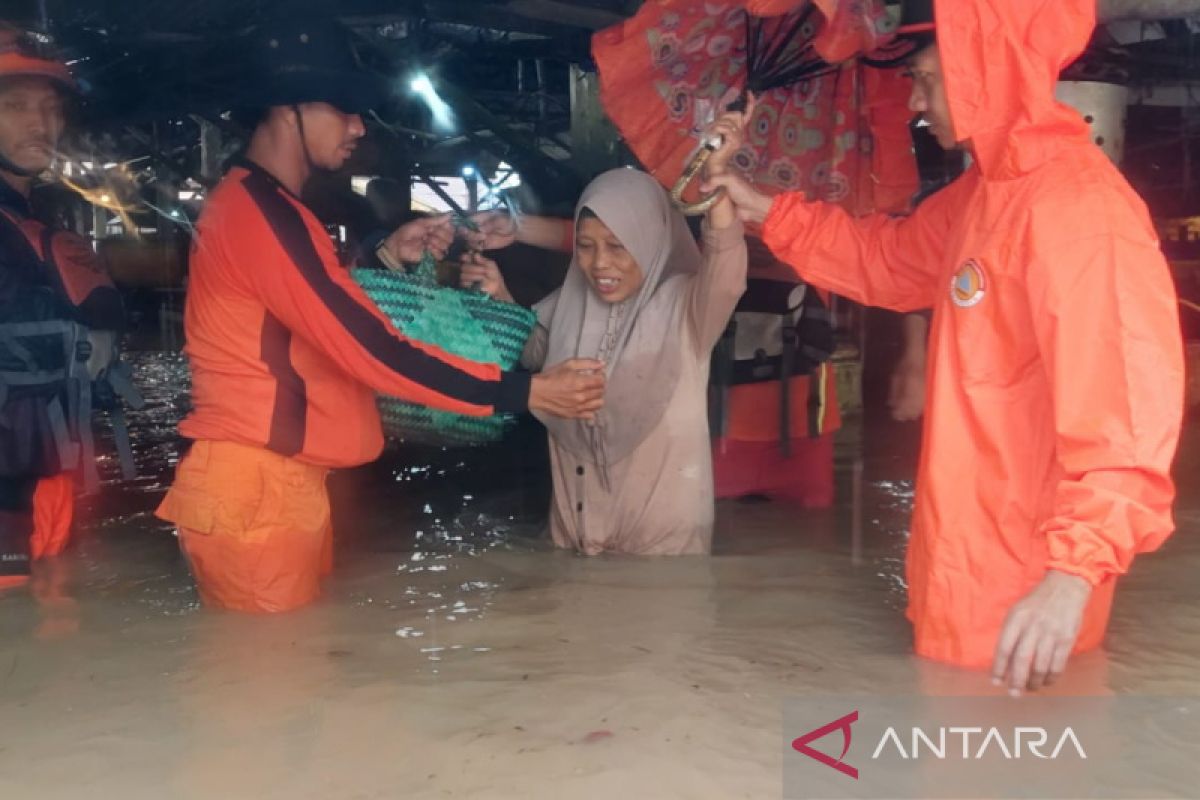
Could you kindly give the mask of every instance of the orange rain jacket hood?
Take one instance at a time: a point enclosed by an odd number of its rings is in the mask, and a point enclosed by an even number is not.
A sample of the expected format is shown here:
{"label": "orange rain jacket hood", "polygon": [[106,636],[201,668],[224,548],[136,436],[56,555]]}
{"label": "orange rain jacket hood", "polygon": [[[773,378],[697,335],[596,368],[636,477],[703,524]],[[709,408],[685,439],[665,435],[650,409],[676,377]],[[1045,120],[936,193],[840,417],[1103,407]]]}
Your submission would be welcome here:
{"label": "orange rain jacket hood", "polygon": [[936,3],[937,34],[946,91],[957,141],[970,141],[973,155],[988,178],[1003,180],[1025,174],[1089,137],[1089,127],[1076,111],[1055,99],[1054,89],[1062,70],[1084,51],[1095,25],[1095,3],[1084,0],[1055,0],[983,2],[975,0]]}
{"label": "orange rain jacket hood", "polygon": [[1171,532],[1174,488],[1169,474],[1182,419],[1183,361],[1175,292],[1146,207],[1094,143],[1080,115],[1052,98],[1059,71],[1084,49],[1094,25],[1094,0],[938,0],[935,11],[946,93],[957,138],[970,143],[975,162],[963,176],[902,220],[877,215],[855,220],[838,208],[791,194],[778,196],[764,225],[764,241],[807,280],[861,302],[906,311],[932,307],[927,411],[907,567],[909,606],[917,654],[966,666],[989,666],[1008,610],[1054,569],[1081,576],[1094,586],[1075,650],[1096,647],[1103,639],[1116,577],[1127,571],[1135,554],[1156,549]]}

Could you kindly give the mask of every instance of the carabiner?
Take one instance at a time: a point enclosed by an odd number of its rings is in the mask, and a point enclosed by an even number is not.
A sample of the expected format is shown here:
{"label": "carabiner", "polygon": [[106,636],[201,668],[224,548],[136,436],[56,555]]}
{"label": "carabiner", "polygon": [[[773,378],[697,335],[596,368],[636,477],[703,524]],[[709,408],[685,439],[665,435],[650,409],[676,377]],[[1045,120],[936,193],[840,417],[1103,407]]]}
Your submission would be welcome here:
{"label": "carabiner", "polygon": [[723,137],[716,136],[708,139],[695,154],[674,186],[670,193],[671,198],[678,209],[686,216],[697,216],[707,213],[721,198],[724,194],[724,188],[720,188],[712,194],[693,203],[686,202],[683,198],[683,194],[691,182],[700,172],[708,160],[723,144]]}

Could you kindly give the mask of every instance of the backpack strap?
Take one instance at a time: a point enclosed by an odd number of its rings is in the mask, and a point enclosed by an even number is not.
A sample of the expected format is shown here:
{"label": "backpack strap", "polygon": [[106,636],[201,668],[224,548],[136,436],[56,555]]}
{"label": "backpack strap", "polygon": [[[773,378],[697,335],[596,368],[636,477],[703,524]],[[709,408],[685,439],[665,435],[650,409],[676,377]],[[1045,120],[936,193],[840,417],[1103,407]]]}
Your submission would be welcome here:
{"label": "backpack strap", "polygon": [[[65,469],[77,465],[82,474],[85,494],[98,491],[99,481],[92,424],[93,406],[92,382],[78,348],[87,337],[87,329],[75,322],[65,319],[0,326],[0,343],[31,368],[27,374],[0,374],[0,407],[7,398],[8,386],[24,383],[34,384],[54,379],[65,381],[68,408],[64,410],[58,397],[52,400],[47,412],[60,463]],[[0,209],[0,224],[7,229],[9,240],[22,242],[27,248],[25,259],[39,263],[54,289],[70,303],[74,302],[55,257],[55,229],[33,220],[23,220],[6,209]],[[65,369],[55,374],[38,371],[30,353],[13,337],[62,333],[67,362]],[[128,429],[119,401],[108,411],[124,478],[136,477]],[[113,394],[129,403],[134,408],[141,408],[145,403],[132,383],[130,370],[123,364],[118,368],[111,367],[101,379],[112,387]]]}
{"label": "backpack strap", "polygon": [[114,442],[121,469],[122,477],[126,480],[134,480],[137,476],[136,467],[133,457],[129,431],[123,408],[118,405],[109,412],[110,424],[113,430]]}
{"label": "backpack strap", "polygon": [[783,341],[782,346],[780,378],[780,407],[779,441],[782,454],[785,458],[791,457],[791,382],[793,375],[797,345],[796,329],[791,323],[791,318],[785,315],[781,331]]}
{"label": "backpack strap", "polygon": [[91,382],[86,370],[86,353],[80,349],[80,343],[86,340],[86,328],[75,323],[61,323],[64,349],[66,355],[65,376],[67,404],[65,415],[58,397],[53,400],[49,409],[51,424],[59,454],[60,464],[64,469],[75,467],[83,475],[85,495],[93,493],[99,488],[99,481],[91,422],[92,409]]}
{"label": "backpack strap", "polygon": [[95,442],[92,427],[92,411],[91,382],[85,371],[82,376],[75,379],[77,388],[74,394],[77,399],[76,422],[81,451],[80,467],[84,478],[84,494],[92,494],[98,491],[100,483],[95,453]]}
{"label": "backpack strap", "polygon": [[26,323],[8,323],[0,326],[0,346],[4,347],[7,352],[22,362],[26,368],[25,372],[32,373],[38,372],[37,365],[31,352],[15,338],[26,333],[18,328]]}
{"label": "backpack strap", "polygon": [[136,411],[145,406],[144,398],[132,382],[132,371],[127,363],[117,357],[97,380],[98,390],[111,392],[111,403],[100,401],[96,404],[106,409],[113,432],[114,443],[124,479],[131,480],[137,477],[128,428],[122,401]]}
{"label": "backpack strap", "polygon": [[[60,398],[55,396],[46,407],[47,418],[50,425],[50,432],[53,438],[58,452],[60,465],[64,467],[78,463],[81,455],[80,445],[71,441],[71,431],[67,421],[67,417]],[[75,399],[71,397],[68,401],[68,406],[77,406]]]}

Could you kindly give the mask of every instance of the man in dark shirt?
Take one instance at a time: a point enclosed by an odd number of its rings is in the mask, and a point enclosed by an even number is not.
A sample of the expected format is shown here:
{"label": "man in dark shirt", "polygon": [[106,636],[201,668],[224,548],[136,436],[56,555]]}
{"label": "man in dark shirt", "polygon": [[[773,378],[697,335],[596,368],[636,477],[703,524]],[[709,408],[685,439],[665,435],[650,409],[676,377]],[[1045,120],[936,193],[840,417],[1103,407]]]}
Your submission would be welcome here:
{"label": "man in dark shirt", "polygon": [[[73,486],[68,473],[80,464],[79,438],[85,434],[86,409],[78,415],[73,428],[66,416],[77,401],[67,396],[72,380],[77,388],[90,379],[83,362],[97,370],[112,351],[112,333],[123,326],[122,302],[85,239],[69,232],[46,227],[34,218],[28,201],[35,179],[52,166],[65,125],[64,107],[78,90],[66,65],[48,50],[45,40],[0,22],[0,587],[24,582],[29,573],[31,556],[55,553],[64,544],[72,507]],[[44,530],[34,531],[34,495],[53,501],[54,514],[40,514]]]}

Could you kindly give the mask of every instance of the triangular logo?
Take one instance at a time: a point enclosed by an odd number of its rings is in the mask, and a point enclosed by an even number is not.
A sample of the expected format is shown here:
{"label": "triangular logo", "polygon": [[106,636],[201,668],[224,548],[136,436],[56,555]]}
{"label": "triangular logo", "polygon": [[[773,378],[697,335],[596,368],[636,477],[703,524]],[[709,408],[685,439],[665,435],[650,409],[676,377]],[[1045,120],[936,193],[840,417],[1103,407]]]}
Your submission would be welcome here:
{"label": "triangular logo", "polygon": [[[858,769],[843,762],[850,747],[852,735],[851,725],[859,719],[859,712],[855,710],[849,714],[811,731],[793,740],[792,747],[796,751],[857,780],[859,776]],[[837,730],[841,730],[843,737],[843,748],[840,756],[836,759],[824,753],[810,747],[809,744]]]}

